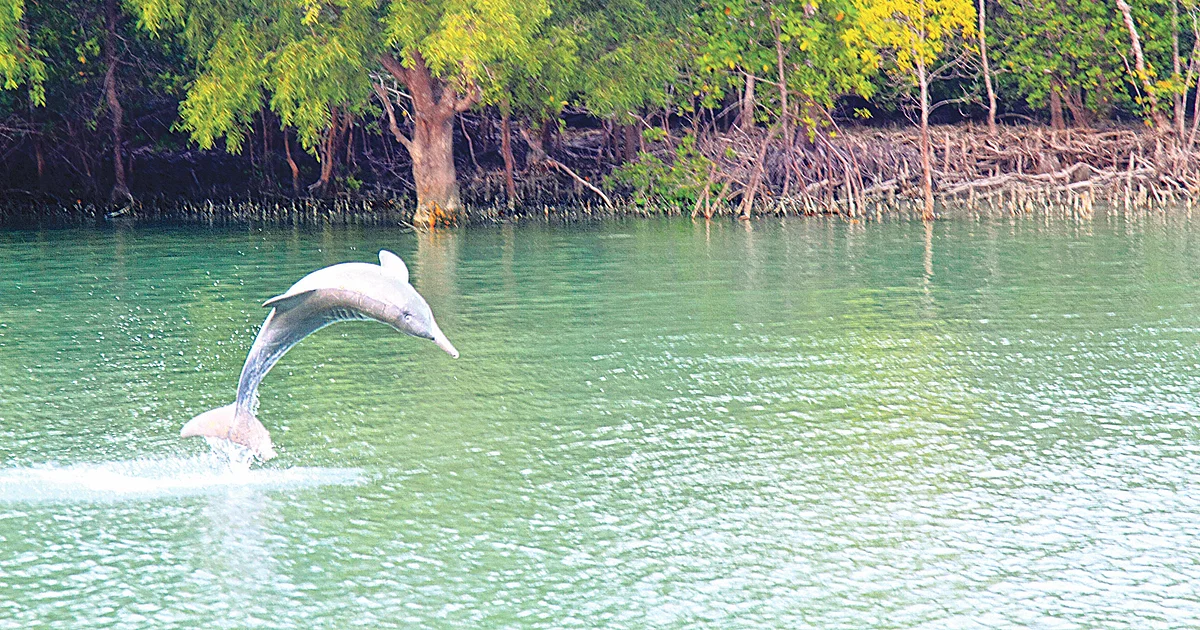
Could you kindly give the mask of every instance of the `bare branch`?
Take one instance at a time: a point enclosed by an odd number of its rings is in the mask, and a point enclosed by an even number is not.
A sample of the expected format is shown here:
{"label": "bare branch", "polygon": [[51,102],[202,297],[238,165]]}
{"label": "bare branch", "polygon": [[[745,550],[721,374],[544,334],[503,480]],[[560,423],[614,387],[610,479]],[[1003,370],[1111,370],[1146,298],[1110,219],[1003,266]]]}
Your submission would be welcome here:
{"label": "bare branch", "polygon": [[571,169],[553,158],[547,157],[545,160],[547,164],[555,167],[563,171],[584,186],[600,196],[607,206],[612,207],[613,204],[610,198],[598,188],[578,175]]}
{"label": "bare branch", "polygon": [[412,150],[412,141],[403,134],[398,125],[395,116],[393,105],[383,85],[381,84],[372,83],[373,88],[383,104],[384,110],[388,118],[389,128],[397,141],[403,145],[411,152]]}

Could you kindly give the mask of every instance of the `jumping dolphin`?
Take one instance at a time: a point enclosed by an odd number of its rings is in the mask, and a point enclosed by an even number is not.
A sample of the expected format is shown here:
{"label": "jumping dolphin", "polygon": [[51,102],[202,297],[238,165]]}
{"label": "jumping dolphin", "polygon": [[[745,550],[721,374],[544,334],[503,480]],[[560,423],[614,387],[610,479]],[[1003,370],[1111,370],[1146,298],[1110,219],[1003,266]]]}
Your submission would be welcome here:
{"label": "jumping dolphin", "polygon": [[202,413],[185,424],[181,431],[181,437],[204,436],[225,439],[248,447],[256,456],[265,461],[276,456],[268,432],[256,416],[258,386],[273,366],[289,349],[314,332],[336,322],[352,320],[372,320],[384,323],[403,333],[431,340],[455,359],[459,353],[439,328],[426,301],[409,283],[408,271],[403,261],[391,251],[381,250],[379,254],[380,265],[355,262],[338,264],[312,272],[297,282],[285,293],[266,301],[263,306],[272,308],[253,342],[242,370],[234,403]]}

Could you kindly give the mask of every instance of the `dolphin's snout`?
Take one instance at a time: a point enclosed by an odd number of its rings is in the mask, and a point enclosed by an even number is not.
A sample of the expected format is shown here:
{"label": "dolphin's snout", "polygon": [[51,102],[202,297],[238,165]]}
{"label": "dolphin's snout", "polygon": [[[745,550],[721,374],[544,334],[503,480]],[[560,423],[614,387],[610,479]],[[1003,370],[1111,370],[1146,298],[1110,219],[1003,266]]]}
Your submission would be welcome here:
{"label": "dolphin's snout", "polygon": [[444,334],[440,334],[435,337],[434,342],[443,350],[448,353],[451,357],[456,359],[459,358],[459,353],[457,350]]}
{"label": "dolphin's snout", "polygon": [[433,326],[432,335],[433,335],[432,339],[436,345],[447,353],[453,358],[459,358],[459,352],[435,323]]}

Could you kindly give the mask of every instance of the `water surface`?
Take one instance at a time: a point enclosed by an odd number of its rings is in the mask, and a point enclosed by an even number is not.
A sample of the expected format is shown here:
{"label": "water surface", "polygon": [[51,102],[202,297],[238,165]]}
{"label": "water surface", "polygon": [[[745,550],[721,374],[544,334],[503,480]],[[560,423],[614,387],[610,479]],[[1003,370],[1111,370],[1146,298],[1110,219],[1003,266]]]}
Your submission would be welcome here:
{"label": "water surface", "polygon": [[[766,219],[749,224],[640,221],[569,227],[511,226],[417,236],[400,230],[61,231],[0,233],[0,628],[266,627],[596,628],[1185,627],[1200,626],[1200,435],[1194,427],[1200,390],[1200,227],[1183,213],[1065,220],[957,218],[926,228],[920,223]],[[231,402],[239,369],[265,311],[258,306],[313,268],[347,260],[370,260],[384,246],[401,254],[462,359],[368,321],[323,329],[289,353],[263,383],[260,417],[273,434],[280,457],[246,474],[214,468],[203,440],[180,441],[178,427],[196,413]]]}

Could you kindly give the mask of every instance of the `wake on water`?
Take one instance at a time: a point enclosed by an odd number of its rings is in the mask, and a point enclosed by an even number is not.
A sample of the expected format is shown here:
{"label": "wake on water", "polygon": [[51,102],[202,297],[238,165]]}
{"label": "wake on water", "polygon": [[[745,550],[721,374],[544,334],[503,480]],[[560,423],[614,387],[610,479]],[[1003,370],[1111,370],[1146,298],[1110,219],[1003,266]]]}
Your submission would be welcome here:
{"label": "wake on water", "polygon": [[269,490],[296,489],[329,485],[349,485],[363,482],[362,470],[351,468],[300,467],[277,469],[251,469],[252,457],[249,450],[225,440],[207,438],[212,449],[211,453],[187,458],[138,459],[123,461],[61,465],[48,464],[17,468],[0,469],[0,503],[27,502],[107,502],[216,494],[234,489]]}

